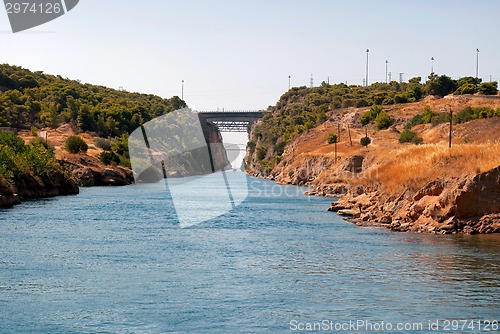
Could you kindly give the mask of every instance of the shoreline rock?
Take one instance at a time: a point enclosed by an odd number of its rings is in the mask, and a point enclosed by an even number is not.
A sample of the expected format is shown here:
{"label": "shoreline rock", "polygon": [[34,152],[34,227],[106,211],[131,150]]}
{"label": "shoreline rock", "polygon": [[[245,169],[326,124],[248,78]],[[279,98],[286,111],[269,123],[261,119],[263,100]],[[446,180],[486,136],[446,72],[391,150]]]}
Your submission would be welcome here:
{"label": "shoreline rock", "polygon": [[416,192],[406,191],[396,196],[385,195],[380,189],[359,194],[357,190],[349,189],[348,193],[332,204],[328,211],[336,212],[342,216],[347,216],[347,220],[361,226],[383,226],[394,231],[445,234],[475,234],[500,233],[500,165],[486,172],[449,180],[441,179],[430,182]]}

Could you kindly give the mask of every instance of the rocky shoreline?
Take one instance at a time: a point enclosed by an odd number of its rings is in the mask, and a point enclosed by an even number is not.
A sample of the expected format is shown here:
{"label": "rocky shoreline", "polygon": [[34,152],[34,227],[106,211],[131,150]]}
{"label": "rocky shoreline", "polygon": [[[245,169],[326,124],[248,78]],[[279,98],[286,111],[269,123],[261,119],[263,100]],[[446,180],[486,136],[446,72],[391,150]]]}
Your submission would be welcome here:
{"label": "rocky shoreline", "polygon": [[339,197],[328,210],[335,212],[359,226],[382,226],[398,232],[405,232],[409,231],[442,234],[475,234],[500,233],[500,166],[489,171],[472,176],[447,180],[440,179],[432,182],[415,192],[407,191],[395,196],[388,196],[379,190],[375,189],[365,192],[360,189],[354,189]]}
{"label": "rocky shoreline", "polygon": [[54,197],[59,196],[74,195],[79,194],[79,190],[77,182],[71,177],[62,173],[56,172],[50,180],[43,182],[31,176],[26,176],[21,179],[16,179],[15,184],[14,191],[0,195],[0,208],[9,208],[15,205],[21,204],[23,200]]}

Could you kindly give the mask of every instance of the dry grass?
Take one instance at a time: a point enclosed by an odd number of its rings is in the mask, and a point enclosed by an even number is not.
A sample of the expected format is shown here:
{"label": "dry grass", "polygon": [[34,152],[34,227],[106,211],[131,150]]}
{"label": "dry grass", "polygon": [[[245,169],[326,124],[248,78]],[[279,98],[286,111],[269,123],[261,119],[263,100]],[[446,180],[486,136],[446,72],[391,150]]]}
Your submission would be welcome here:
{"label": "dry grass", "polygon": [[456,145],[450,150],[447,145],[439,144],[434,144],[415,146],[407,146],[396,151],[385,157],[378,157],[372,167],[368,168],[363,179],[358,182],[366,185],[376,183],[381,184],[393,194],[406,189],[418,190],[427,183],[438,178],[449,178],[475,174],[489,170],[500,165],[500,143],[486,143],[484,144],[468,144]]}

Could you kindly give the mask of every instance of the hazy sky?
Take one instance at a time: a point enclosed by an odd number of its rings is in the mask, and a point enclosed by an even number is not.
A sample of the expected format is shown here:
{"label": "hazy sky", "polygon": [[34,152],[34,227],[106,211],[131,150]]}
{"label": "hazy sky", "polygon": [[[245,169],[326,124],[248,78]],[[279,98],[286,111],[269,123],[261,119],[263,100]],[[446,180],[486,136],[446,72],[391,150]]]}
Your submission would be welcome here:
{"label": "hazy sky", "polygon": [[479,48],[479,76],[486,80],[500,80],[500,0],[494,0],[381,0],[377,1],[293,0],[213,0],[209,1],[175,0],[80,0],[78,6],[60,18],[24,33],[12,34],[5,10],[0,10],[0,63],[7,63],[100,85],[169,97],[181,94],[181,80],[185,80],[184,97],[189,105],[199,110],[222,108],[231,109],[262,109],[274,104],[288,88],[288,75],[292,77],[292,86],[308,85],[313,73],[315,86],[330,77],[330,83],[344,82],[361,84],[365,74],[366,48],[370,49],[369,81],[385,81],[385,60],[389,60],[389,71],[393,73],[393,79],[399,79],[399,72],[404,72],[404,80],[417,76],[427,77],[431,69],[431,57],[435,58],[434,66],[435,72],[456,77],[475,75],[476,49]]}

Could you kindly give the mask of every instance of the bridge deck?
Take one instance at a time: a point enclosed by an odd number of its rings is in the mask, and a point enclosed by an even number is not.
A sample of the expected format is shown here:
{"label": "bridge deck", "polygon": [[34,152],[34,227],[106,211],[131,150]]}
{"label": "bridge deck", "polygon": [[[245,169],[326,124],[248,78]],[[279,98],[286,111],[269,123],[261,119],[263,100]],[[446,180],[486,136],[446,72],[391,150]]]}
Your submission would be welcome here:
{"label": "bridge deck", "polygon": [[256,121],[262,117],[264,113],[263,111],[240,111],[202,111],[198,113],[203,115],[207,121],[211,122],[217,125],[220,131],[225,132],[248,132],[250,127],[251,123]]}

